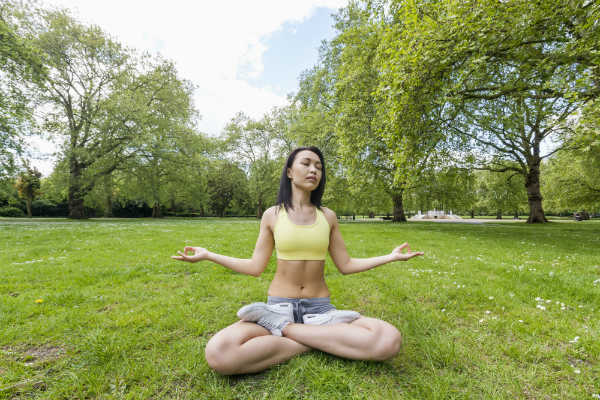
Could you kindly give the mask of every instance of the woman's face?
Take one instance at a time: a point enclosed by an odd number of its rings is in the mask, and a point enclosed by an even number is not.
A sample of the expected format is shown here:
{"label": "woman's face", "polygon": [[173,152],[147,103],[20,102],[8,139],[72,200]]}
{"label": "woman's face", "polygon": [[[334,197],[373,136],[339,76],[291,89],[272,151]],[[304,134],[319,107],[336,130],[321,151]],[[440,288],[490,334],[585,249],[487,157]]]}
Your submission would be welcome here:
{"label": "woman's face", "polygon": [[292,165],[292,167],[287,169],[287,176],[291,179],[292,183],[300,188],[311,191],[317,188],[322,176],[322,165],[319,156],[310,150],[304,150],[297,153]]}

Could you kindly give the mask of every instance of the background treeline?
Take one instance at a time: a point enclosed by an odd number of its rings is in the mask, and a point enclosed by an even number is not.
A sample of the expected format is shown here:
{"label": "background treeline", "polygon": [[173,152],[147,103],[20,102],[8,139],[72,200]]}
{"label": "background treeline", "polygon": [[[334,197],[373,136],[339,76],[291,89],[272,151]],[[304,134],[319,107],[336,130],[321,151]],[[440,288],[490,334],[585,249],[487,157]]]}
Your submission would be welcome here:
{"label": "background treeline", "polygon": [[[35,3],[4,1],[0,7],[0,215],[68,216],[75,219],[96,216],[130,217],[175,215],[186,216],[259,215],[275,202],[282,165],[289,151],[299,145],[317,145],[326,154],[328,183],[323,203],[341,215],[389,215],[399,222],[418,210],[441,209],[464,215],[529,215],[529,222],[545,222],[547,213],[568,214],[578,210],[600,211],[600,5],[593,1],[402,1],[353,1],[335,15],[336,37],[322,44],[318,63],[299,77],[299,87],[287,106],[273,109],[257,120],[239,112],[217,138],[199,132],[196,124],[201,113],[193,104],[194,84],[180,77],[172,61],[125,47],[97,27],[80,24],[64,10],[35,8]],[[55,142],[60,148],[53,173],[45,179],[31,164],[25,138],[38,134]]]}

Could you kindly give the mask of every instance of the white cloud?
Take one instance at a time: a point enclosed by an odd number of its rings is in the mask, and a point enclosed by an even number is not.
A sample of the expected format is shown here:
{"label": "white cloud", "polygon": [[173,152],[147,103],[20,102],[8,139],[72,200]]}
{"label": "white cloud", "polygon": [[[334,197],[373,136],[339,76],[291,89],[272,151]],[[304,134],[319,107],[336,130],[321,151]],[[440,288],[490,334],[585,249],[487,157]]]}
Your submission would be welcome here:
{"label": "white cloud", "polygon": [[[158,52],[176,63],[180,76],[196,84],[195,104],[202,117],[199,126],[202,131],[211,135],[218,135],[227,122],[240,110],[257,119],[273,107],[285,104],[287,99],[271,88],[254,86],[245,79],[259,77],[263,70],[262,58],[267,48],[266,41],[269,35],[282,28],[284,23],[301,22],[310,17],[318,7],[325,7],[334,10],[345,5],[348,0],[306,0],[204,1],[193,1],[177,0],[173,1],[87,0],[45,0],[44,4],[68,8],[77,19],[84,23],[97,25],[124,45],[143,51]],[[40,144],[41,150],[50,153],[56,149],[49,142],[46,146]],[[49,173],[47,166],[43,166],[45,174]]]}
{"label": "white cloud", "polygon": [[97,24],[124,44],[138,49],[159,52],[166,57],[175,61],[181,76],[194,82],[198,87],[195,99],[197,108],[202,116],[201,129],[212,135],[218,134],[226,122],[238,111],[243,111],[256,118],[274,106],[285,104],[285,98],[269,88],[254,87],[244,79],[258,77],[263,70],[262,56],[267,49],[266,37],[279,29],[287,22],[301,22],[310,17],[319,6],[335,9],[343,6],[347,0],[303,0],[219,1],[118,1],[46,0],[46,4],[60,5],[69,8],[77,18],[85,23]]}

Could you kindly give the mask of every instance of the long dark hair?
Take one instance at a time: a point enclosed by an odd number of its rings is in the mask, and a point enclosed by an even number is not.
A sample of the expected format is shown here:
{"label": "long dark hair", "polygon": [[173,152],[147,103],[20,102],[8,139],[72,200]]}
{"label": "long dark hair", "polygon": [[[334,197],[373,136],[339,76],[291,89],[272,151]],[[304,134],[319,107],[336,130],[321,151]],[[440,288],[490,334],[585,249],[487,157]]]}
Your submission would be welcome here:
{"label": "long dark hair", "polygon": [[287,175],[287,169],[291,168],[297,154],[302,151],[307,150],[317,154],[320,160],[322,168],[321,170],[322,174],[320,182],[316,189],[311,192],[310,199],[311,203],[320,209],[321,207],[321,201],[324,191],[326,180],[325,165],[323,155],[319,148],[313,146],[308,147],[300,147],[293,150],[288,157],[283,169],[280,181],[280,186],[277,199],[277,204],[285,207],[286,211],[293,209],[292,200],[291,180]]}

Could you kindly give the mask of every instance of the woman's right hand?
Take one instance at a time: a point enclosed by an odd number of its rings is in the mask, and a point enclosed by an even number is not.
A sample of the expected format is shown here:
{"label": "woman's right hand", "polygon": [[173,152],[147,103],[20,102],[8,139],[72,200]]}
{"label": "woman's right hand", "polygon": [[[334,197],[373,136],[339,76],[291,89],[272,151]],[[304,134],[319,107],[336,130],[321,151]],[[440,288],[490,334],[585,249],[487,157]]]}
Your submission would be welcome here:
{"label": "woman's right hand", "polygon": [[[183,261],[192,262],[192,263],[207,259],[208,255],[208,250],[204,248],[200,247],[196,247],[186,246],[183,252],[177,250],[178,256],[171,256],[172,259],[180,260]],[[192,252],[192,254],[188,256],[188,252]]]}

